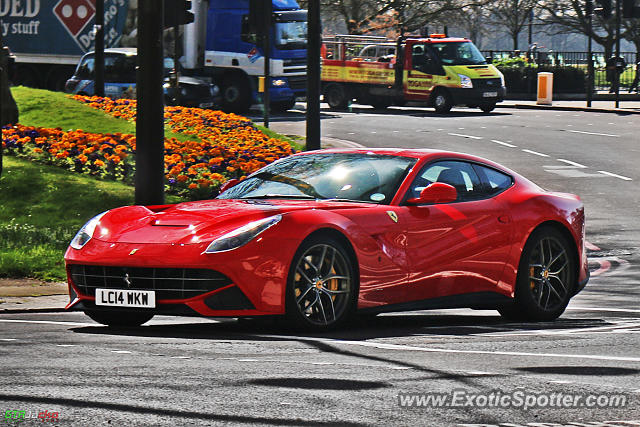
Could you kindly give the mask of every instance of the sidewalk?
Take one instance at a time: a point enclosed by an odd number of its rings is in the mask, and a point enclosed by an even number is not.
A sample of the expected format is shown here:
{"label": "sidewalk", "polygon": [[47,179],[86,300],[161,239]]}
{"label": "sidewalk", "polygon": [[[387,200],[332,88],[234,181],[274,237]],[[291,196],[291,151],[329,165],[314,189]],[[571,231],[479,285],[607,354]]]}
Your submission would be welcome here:
{"label": "sidewalk", "polygon": [[0,279],[0,314],[5,313],[36,312],[49,312],[62,311],[69,300],[66,283],[53,283],[45,282],[29,279]]}
{"label": "sidewalk", "polygon": [[640,101],[630,101],[624,100],[620,101],[618,110],[615,107],[615,101],[602,101],[600,100],[592,101],[592,107],[588,109],[586,101],[582,100],[565,100],[553,101],[552,106],[544,105],[537,105],[535,100],[507,100],[497,105],[498,108],[511,108],[534,109],[569,111],[607,112],[607,113],[630,114],[640,114]]}

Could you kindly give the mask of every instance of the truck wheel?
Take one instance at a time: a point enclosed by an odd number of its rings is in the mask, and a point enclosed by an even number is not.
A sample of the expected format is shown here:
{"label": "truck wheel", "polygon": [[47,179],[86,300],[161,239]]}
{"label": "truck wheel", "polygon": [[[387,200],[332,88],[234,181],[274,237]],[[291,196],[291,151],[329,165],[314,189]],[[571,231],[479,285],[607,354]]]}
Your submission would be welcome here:
{"label": "truck wheel", "polygon": [[451,97],[447,91],[442,89],[438,89],[433,96],[433,105],[435,109],[436,113],[443,114],[448,113],[451,109],[453,105]]}
{"label": "truck wheel", "polygon": [[370,105],[375,108],[373,109],[380,110],[384,110],[388,108],[392,103],[392,101],[390,98],[384,97],[375,96],[371,98]]}
{"label": "truck wheel", "polygon": [[496,104],[486,104],[484,105],[480,105],[480,107],[479,107],[484,113],[488,113],[494,110],[496,106]]}
{"label": "truck wheel", "polygon": [[230,76],[225,79],[222,84],[222,94],[223,98],[222,102],[223,110],[230,112],[242,112],[248,110],[251,104],[251,96],[250,85],[246,78],[242,78],[238,76]]}
{"label": "truck wheel", "polygon": [[285,101],[281,101],[271,102],[271,109],[275,112],[286,112],[286,111],[291,109],[295,106],[296,102],[295,98]]}
{"label": "truck wheel", "polygon": [[346,89],[343,85],[339,84],[329,84],[325,90],[324,95],[324,99],[329,105],[332,110],[344,110],[348,108],[350,101]]}

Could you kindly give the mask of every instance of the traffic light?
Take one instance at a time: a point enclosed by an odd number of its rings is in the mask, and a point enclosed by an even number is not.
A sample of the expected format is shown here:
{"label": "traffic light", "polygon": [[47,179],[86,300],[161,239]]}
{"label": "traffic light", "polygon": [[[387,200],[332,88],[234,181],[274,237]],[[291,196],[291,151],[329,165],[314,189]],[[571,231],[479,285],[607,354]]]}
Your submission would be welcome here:
{"label": "traffic light", "polygon": [[623,0],[622,9],[622,14],[623,18],[640,18],[640,4],[636,5],[637,2],[634,0]]}
{"label": "traffic light", "polygon": [[610,0],[595,0],[597,6],[594,10],[595,14],[599,15],[600,16],[604,19],[608,19],[611,17],[612,11],[612,1]]}
{"label": "traffic light", "polygon": [[164,28],[168,28],[194,22],[194,14],[190,12],[192,5],[190,0],[164,0]]}

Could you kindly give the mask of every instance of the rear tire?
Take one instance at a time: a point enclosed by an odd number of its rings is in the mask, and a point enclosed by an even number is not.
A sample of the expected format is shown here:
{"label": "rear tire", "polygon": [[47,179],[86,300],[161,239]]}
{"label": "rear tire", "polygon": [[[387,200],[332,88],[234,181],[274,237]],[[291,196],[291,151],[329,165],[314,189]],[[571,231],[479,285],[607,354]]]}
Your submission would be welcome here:
{"label": "rear tire", "polygon": [[453,106],[453,102],[450,95],[446,90],[442,89],[438,89],[435,94],[433,100],[433,105],[437,114],[445,114],[449,112]]}
{"label": "rear tire", "polygon": [[350,104],[350,100],[347,89],[343,85],[336,83],[328,85],[325,89],[324,94],[324,99],[329,105],[330,109],[335,110],[346,110]]}
{"label": "rear tire", "polygon": [[355,311],[358,292],[358,282],[353,261],[341,243],[330,237],[313,237],[303,242],[293,258],[288,277],[286,295],[286,315],[289,322],[294,328],[310,331],[324,331],[333,329],[345,323]]}
{"label": "rear tire", "polygon": [[102,311],[88,310],[84,313],[98,323],[112,327],[138,327],[150,320],[155,315],[151,313],[122,311]]}
{"label": "rear tire", "polygon": [[536,230],[529,238],[522,253],[518,271],[514,302],[510,305],[501,307],[497,310],[504,317],[511,320],[540,321],[549,321],[557,319],[565,310],[576,287],[577,277],[573,247],[565,236],[552,227],[543,227]]}

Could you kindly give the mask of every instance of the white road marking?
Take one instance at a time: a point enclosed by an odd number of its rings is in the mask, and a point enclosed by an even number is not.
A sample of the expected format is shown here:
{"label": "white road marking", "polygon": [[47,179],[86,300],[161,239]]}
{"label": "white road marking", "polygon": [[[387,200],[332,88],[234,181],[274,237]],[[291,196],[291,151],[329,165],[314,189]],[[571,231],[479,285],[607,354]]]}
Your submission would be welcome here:
{"label": "white road marking", "polygon": [[492,140],[490,141],[507,147],[514,148],[518,146],[509,143],[497,140]]}
{"label": "white road marking", "polygon": [[277,338],[281,339],[286,338],[303,342],[310,341],[336,345],[344,345],[375,348],[385,350],[408,351],[416,351],[428,353],[463,354],[494,355],[520,357],[549,358],[581,359],[613,361],[640,362],[640,357],[615,356],[611,355],[577,354],[547,353],[499,351],[479,350],[463,350],[455,349],[418,347],[414,346],[364,341],[358,341],[331,339],[297,336],[269,335],[268,334],[257,334],[256,337]]}
{"label": "white road marking", "polygon": [[566,130],[567,132],[583,134],[590,135],[602,136],[611,137],[620,137],[620,135],[611,134],[601,133],[592,132],[573,130]]}
{"label": "white road marking", "polygon": [[587,249],[595,251],[599,251],[602,249],[589,241],[585,241],[585,245]]}
{"label": "white road marking", "polygon": [[580,168],[586,168],[588,167],[579,163],[564,159],[558,158],[557,160],[564,163]]}
{"label": "white road marking", "polygon": [[527,149],[522,149],[523,152],[525,152],[539,156],[544,157],[549,157],[549,155],[542,153]]}
{"label": "white road marking", "polygon": [[599,170],[598,172],[603,174],[606,175],[617,178],[627,181],[632,181],[632,178],[627,177],[613,173]]}
{"label": "white road marking", "polygon": [[175,359],[190,359],[190,357],[188,356],[173,356],[170,358]]}
{"label": "white road marking", "polygon": [[67,344],[57,344],[58,347],[74,347],[77,345]]}
{"label": "white road marking", "polygon": [[552,336],[567,335],[590,334],[601,332],[605,332],[610,333],[620,329],[631,329],[640,327],[640,323],[636,322],[621,322],[616,325],[574,329],[558,330],[550,330],[542,329],[522,331],[506,332],[495,332],[472,334],[476,336],[499,337],[524,336]]}
{"label": "white road marking", "polygon": [[574,383],[572,381],[560,380],[551,380],[553,381],[549,381],[549,383],[560,384],[570,384]]}
{"label": "white road marking", "polygon": [[132,352],[131,351],[121,350],[112,350],[111,352],[119,354],[132,354]]}
{"label": "white road marking", "polygon": [[448,135],[452,136],[456,136],[465,138],[479,140],[484,139],[481,137],[475,136],[462,134],[454,133],[448,133]]}
{"label": "white road marking", "polygon": [[52,321],[26,320],[11,319],[0,319],[0,322],[13,323],[43,324],[61,325],[66,326],[98,326],[94,323],[86,323],[74,322]]}

